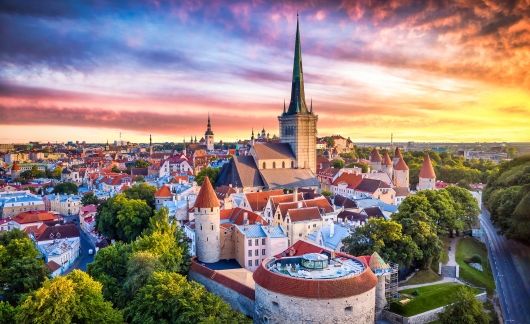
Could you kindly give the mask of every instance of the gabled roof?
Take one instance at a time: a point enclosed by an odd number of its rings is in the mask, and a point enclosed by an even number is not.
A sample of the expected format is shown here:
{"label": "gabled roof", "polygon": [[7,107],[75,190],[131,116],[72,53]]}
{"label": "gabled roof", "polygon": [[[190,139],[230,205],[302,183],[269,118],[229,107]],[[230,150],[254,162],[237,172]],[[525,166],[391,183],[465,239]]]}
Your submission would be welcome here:
{"label": "gabled roof", "polygon": [[367,222],[366,221],[368,217],[366,214],[350,211],[349,211],[343,210],[345,211],[341,211],[337,216],[337,219],[352,221],[365,222]]}
{"label": "gabled roof", "polygon": [[218,200],[209,178],[210,177],[205,177],[202,185],[196,199],[194,207],[197,208],[209,208],[220,207],[219,200]]}
{"label": "gabled roof", "polygon": [[314,173],[309,169],[280,169],[265,169],[259,170],[263,180],[265,184],[268,188],[288,188],[293,189],[303,187],[318,187],[319,183]]}
{"label": "gabled roof", "polygon": [[360,183],[355,189],[355,190],[369,193],[373,193],[380,188],[392,188],[388,184],[383,181],[376,179],[374,179],[364,178]]}
{"label": "gabled roof", "polygon": [[332,185],[337,186],[341,183],[345,183],[349,189],[355,189],[363,179],[362,175],[358,174],[343,172],[340,176],[334,180]]}
{"label": "gabled roof", "polygon": [[245,193],[246,198],[251,207],[253,211],[263,211],[266,205],[268,200],[271,196],[275,196],[283,194],[283,190],[281,189],[277,189],[273,190],[257,192],[253,192]]}
{"label": "gabled roof", "polygon": [[290,146],[288,143],[259,142],[254,144],[253,147],[257,157],[259,160],[276,159],[287,159],[294,160],[295,158]]}
{"label": "gabled roof", "polygon": [[420,171],[419,176],[421,178],[435,179],[436,177],[432,163],[428,154],[429,153],[425,153],[423,162],[422,167]]}
{"label": "gabled roof", "polygon": [[369,218],[371,217],[375,217],[384,218],[384,214],[383,213],[379,207],[366,207],[368,208],[364,208],[363,210]]}
{"label": "gabled roof", "polygon": [[355,201],[349,198],[339,195],[335,195],[334,200],[333,202],[335,206],[347,208],[357,208],[357,205]]}
{"label": "gabled roof", "polygon": [[170,198],[173,196],[169,187],[165,185],[161,186],[156,192],[154,196],[160,198]]}
{"label": "gabled roof", "polygon": [[253,224],[257,223],[266,224],[266,221],[259,215],[253,212],[238,207],[230,209],[225,209],[220,211],[220,218],[223,220],[228,220],[230,223],[238,225],[245,225],[244,218],[245,220],[245,213],[249,224]]}
{"label": "gabled roof", "polygon": [[218,186],[215,190],[217,196],[220,200],[228,197],[232,194],[237,192],[233,187],[226,185],[220,185],[222,186]]}
{"label": "gabled roof", "polygon": [[38,222],[46,222],[55,221],[59,218],[55,215],[46,211],[27,211],[29,212],[24,212],[17,215],[13,218],[14,221],[20,224],[26,224]]}
{"label": "gabled roof", "polygon": [[321,219],[321,215],[318,207],[308,207],[306,208],[288,209],[288,214],[292,222],[308,221],[313,220],[317,220]]}
{"label": "gabled roof", "polygon": [[79,237],[79,231],[75,224],[70,224],[51,226],[47,226],[43,232],[39,236],[35,235],[37,241],[43,241],[59,239]]}

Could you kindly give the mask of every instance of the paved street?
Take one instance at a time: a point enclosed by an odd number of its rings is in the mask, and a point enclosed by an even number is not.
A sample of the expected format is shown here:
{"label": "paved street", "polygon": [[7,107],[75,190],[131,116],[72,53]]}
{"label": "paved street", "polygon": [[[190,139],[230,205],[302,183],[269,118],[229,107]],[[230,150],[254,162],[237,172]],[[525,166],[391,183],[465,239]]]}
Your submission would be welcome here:
{"label": "paved street", "polygon": [[491,222],[488,211],[484,209],[480,217],[482,227],[487,236],[488,252],[490,256],[490,261],[502,310],[505,323],[530,323],[530,292],[529,287],[530,273],[527,271],[530,270],[530,248],[512,240],[508,240],[503,236],[498,234],[496,229]]}
{"label": "paved street", "polygon": [[85,271],[87,267],[88,263],[92,262],[94,258],[94,254],[90,255],[87,251],[92,248],[95,254],[95,245],[91,241],[86,233],[81,230],[79,226],[79,222],[74,221],[79,218],[76,216],[68,216],[70,217],[65,217],[65,221],[75,223],[79,229],[80,235],[80,254],[73,264],[65,273],[69,273],[74,269],[79,269]]}

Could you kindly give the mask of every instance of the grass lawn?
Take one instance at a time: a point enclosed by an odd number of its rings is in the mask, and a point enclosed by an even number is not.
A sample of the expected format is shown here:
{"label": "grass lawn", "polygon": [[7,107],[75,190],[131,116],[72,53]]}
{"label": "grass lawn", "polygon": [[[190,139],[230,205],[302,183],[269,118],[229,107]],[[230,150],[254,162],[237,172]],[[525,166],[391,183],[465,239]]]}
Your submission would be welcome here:
{"label": "grass lawn", "polygon": [[429,268],[428,270],[421,270],[415,273],[415,275],[403,284],[403,286],[407,285],[411,285],[427,283],[438,281],[442,279],[439,275]]}
{"label": "grass lawn", "polygon": [[[465,237],[460,240],[457,245],[456,260],[460,267],[460,278],[474,285],[485,288],[490,296],[495,288],[495,286],[488,258],[486,247],[483,243],[470,237]],[[468,265],[464,260],[473,256],[474,255],[478,255],[481,259],[481,263],[484,271],[477,270]]]}
{"label": "grass lawn", "polygon": [[[461,284],[453,283],[442,283],[444,284],[439,284],[404,290],[400,291],[400,295],[406,295],[410,300],[407,304],[403,305],[397,302],[392,302],[390,306],[390,310],[404,316],[411,316],[433,309],[449,304],[455,299],[456,289]],[[418,295],[413,297],[412,292],[417,291]],[[478,289],[475,289],[476,293],[480,293]]]}

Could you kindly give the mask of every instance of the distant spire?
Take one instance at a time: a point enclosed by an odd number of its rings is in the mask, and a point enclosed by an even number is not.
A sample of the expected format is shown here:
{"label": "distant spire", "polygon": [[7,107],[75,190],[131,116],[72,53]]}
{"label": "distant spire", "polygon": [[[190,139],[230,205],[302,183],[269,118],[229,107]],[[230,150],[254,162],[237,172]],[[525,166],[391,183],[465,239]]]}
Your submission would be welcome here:
{"label": "distant spire", "polygon": [[251,140],[254,140],[254,131],[252,127]]}
{"label": "distant spire", "polygon": [[302,58],[299,25],[299,19],[297,13],[297,27],[296,32],[295,47],[293,69],[293,73],[291,95],[290,103],[289,108],[287,112],[288,115],[299,114],[309,114],[305,100],[304,85],[303,77]]}
{"label": "distant spire", "polygon": [[211,126],[210,113],[208,113],[208,116],[207,129],[205,133],[205,136],[210,135],[214,135],[213,131],[211,130]]}
{"label": "distant spire", "polygon": [[313,110],[312,103],[312,99],[311,97],[310,106],[310,112],[311,114]]}
{"label": "distant spire", "polygon": [[152,145],[152,137],[150,133],[149,144],[151,147]]}
{"label": "distant spire", "polygon": [[287,113],[286,112],[286,104],[285,99],[284,97],[284,101],[283,114]]}

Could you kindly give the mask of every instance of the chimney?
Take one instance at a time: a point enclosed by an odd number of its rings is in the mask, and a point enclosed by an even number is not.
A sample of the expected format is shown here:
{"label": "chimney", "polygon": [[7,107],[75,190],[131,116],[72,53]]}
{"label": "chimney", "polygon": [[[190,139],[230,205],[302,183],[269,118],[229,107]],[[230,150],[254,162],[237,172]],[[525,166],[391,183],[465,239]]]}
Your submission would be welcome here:
{"label": "chimney", "polygon": [[298,188],[295,188],[293,192],[294,198],[293,196],[293,200],[294,202],[298,201]]}
{"label": "chimney", "polygon": [[297,203],[298,208],[303,208],[303,202],[302,201],[298,201],[298,205]]}
{"label": "chimney", "polygon": [[248,223],[248,212],[244,212],[243,217],[243,221],[244,225],[248,225],[249,221]]}

